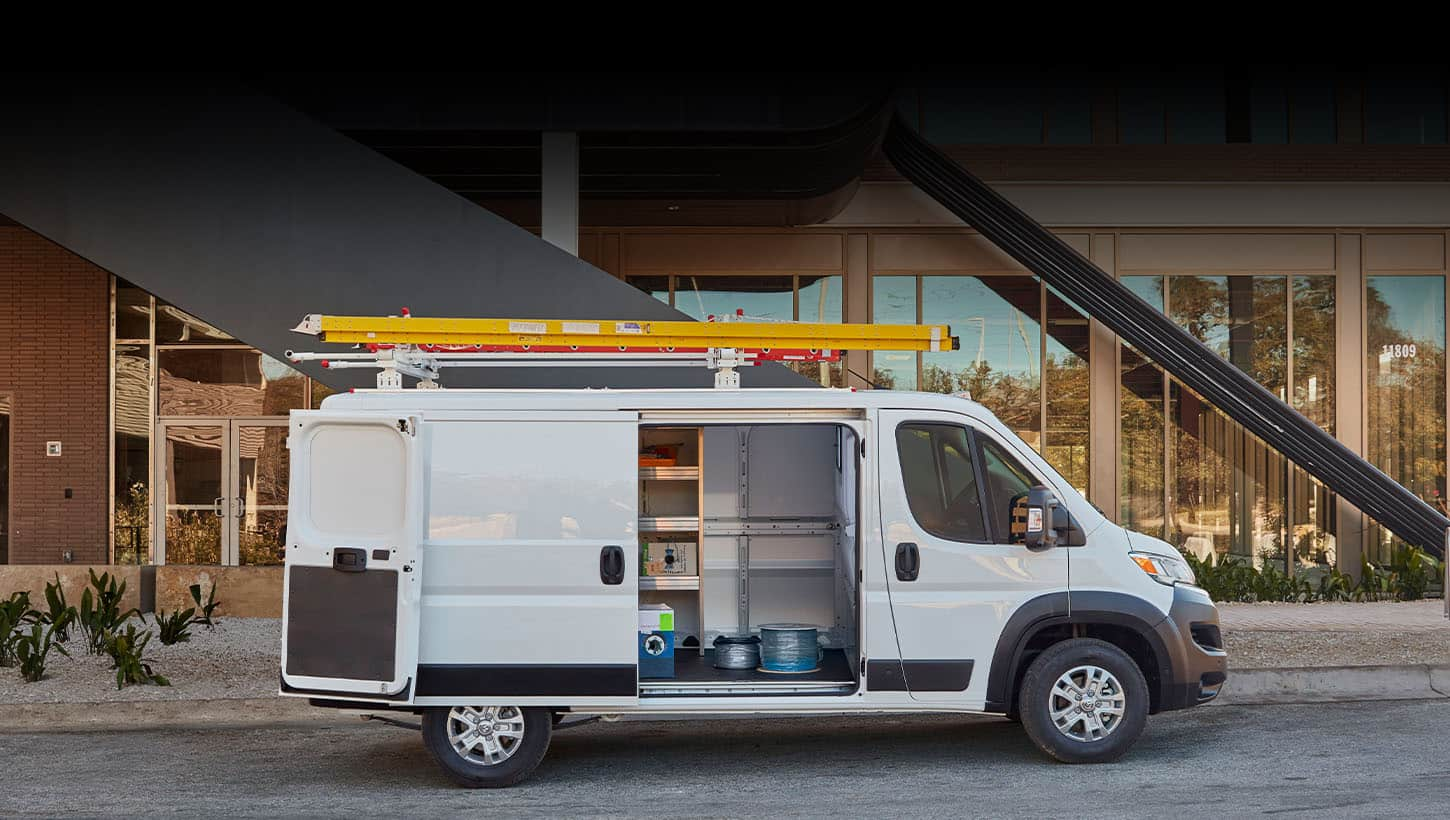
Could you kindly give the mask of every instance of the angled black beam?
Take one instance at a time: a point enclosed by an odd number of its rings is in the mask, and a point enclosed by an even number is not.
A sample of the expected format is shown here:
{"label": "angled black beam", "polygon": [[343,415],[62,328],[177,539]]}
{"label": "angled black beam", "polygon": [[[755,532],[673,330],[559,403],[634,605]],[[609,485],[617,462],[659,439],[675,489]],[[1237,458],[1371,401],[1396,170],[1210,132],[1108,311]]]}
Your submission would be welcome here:
{"label": "angled black beam", "polygon": [[[389,315],[406,306],[419,316],[681,319],[686,316],[602,270],[560,250],[437,184],[230,76],[63,75],[3,76],[4,127],[0,129],[0,213],[276,358],[313,341],[288,332],[305,313]],[[561,368],[461,369],[444,380],[450,386],[535,387],[708,387],[712,376],[703,368]],[[778,364],[766,364],[743,372],[745,386],[807,386],[812,383]],[[333,371],[306,364],[298,368],[337,389],[372,383],[367,370]]]}
{"label": "angled black beam", "polygon": [[1184,330],[929,143],[898,117],[889,129],[883,146],[886,156],[905,177],[1016,260],[1227,415],[1405,541],[1443,558],[1449,519],[1262,387],[1259,383]]}

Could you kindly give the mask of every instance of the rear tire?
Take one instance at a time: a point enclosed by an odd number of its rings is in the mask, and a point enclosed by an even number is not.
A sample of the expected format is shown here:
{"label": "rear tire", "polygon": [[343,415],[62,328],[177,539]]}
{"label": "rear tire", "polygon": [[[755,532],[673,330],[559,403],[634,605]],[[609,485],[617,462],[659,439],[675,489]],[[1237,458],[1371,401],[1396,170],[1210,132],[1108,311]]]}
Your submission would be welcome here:
{"label": "rear tire", "polygon": [[1117,647],[1102,640],[1079,638],[1057,643],[1040,654],[1028,668],[1019,693],[1017,709],[1027,734],[1043,752],[1064,763],[1107,763],[1122,757],[1138,738],[1146,724],[1150,695],[1142,672],[1130,656]]}
{"label": "rear tire", "polygon": [[500,788],[513,785],[528,777],[543,759],[551,739],[553,716],[547,707],[438,707],[425,710],[422,723],[422,733],[425,746],[446,774],[457,784],[469,788]]}

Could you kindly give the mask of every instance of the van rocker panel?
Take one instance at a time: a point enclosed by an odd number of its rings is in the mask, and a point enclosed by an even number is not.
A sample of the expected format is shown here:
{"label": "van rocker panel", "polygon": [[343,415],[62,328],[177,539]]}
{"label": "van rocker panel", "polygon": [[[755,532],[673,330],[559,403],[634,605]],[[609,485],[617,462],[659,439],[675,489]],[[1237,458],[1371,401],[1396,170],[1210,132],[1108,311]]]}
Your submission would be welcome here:
{"label": "van rocker panel", "polygon": [[418,667],[417,697],[565,696],[570,697],[636,697],[638,693],[637,667],[632,664],[548,664],[526,665],[486,664],[425,664]]}
{"label": "van rocker panel", "polygon": [[969,687],[974,665],[974,660],[868,660],[867,665],[867,686],[870,691],[956,692],[964,691]]}

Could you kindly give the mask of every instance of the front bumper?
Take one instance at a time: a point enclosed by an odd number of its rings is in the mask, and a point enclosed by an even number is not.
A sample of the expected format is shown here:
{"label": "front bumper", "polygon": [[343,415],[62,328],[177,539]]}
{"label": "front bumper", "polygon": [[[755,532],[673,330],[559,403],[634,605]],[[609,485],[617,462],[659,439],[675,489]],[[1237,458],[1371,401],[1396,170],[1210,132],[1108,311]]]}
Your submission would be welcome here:
{"label": "front bumper", "polygon": [[1156,629],[1169,655],[1170,677],[1161,682],[1158,711],[1183,709],[1213,700],[1221,691],[1227,676],[1227,660],[1217,610],[1208,594],[1199,588],[1180,584],[1174,587],[1174,599],[1167,618]]}

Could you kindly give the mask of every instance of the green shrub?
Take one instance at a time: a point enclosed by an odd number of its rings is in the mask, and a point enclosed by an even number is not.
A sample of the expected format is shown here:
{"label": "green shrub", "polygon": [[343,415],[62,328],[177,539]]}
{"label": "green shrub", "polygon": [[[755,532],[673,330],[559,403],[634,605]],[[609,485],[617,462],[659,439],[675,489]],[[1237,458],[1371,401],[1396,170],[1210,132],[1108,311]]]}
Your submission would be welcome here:
{"label": "green shrub", "polygon": [[1430,585],[1442,575],[1442,563],[1420,548],[1406,545],[1395,550],[1392,556],[1390,571],[1391,579],[1390,584],[1397,597],[1403,600],[1419,600],[1423,598]]}
{"label": "green shrub", "polygon": [[1222,602],[1250,602],[1259,600],[1260,591],[1265,588],[1258,579],[1259,574],[1249,561],[1228,556],[1216,557],[1212,555],[1205,559],[1200,559],[1185,552],[1185,558],[1197,577],[1198,585],[1207,591],[1214,600]]}
{"label": "green shrub", "polygon": [[208,590],[206,601],[201,600],[201,584],[194,584],[189,587],[190,594],[201,613],[200,617],[196,618],[196,622],[205,626],[209,629],[214,628],[215,624],[213,613],[221,602],[215,600],[217,584],[213,580]]}
{"label": "green shrub", "polygon": [[1228,555],[1200,559],[1185,552],[1184,557],[1194,571],[1200,586],[1218,602],[1278,602],[1420,600],[1443,571],[1443,563],[1418,548],[1406,546],[1396,550],[1390,568],[1379,567],[1366,559],[1362,560],[1360,580],[1356,584],[1351,577],[1332,567],[1327,568],[1316,585],[1303,575],[1289,575],[1277,562],[1267,562],[1257,568],[1246,558]]}
{"label": "green shrub", "polygon": [[14,592],[8,599],[0,602],[0,666],[12,666],[16,660],[15,647],[19,637],[18,630],[26,623],[34,620],[35,613],[30,609],[29,592]]}
{"label": "green shrub", "polygon": [[1265,563],[1259,571],[1254,584],[1256,600],[1263,601],[1292,602],[1306,602],[1314,600],[1314,589],[1306,579],[1290,575],[1274,563]]}
{"label": "green shrub", "polygon": [[158,611],[155,617],[158,630],[158,637],[163,645],[173,645],[180,642],[189,641],[191,635],[189,628],[195,621],[193,607],[185,610],[175,611],[168,614],[163,611]]}
{"label": "green shrub", "polygon": [[170,686],[169,680],[163,676],[154,672],[150,663],[145,657],[145,650],[154,634],[149,630],[140,631],[134,624],[127,624],[124,630],[106,636],[104,643],[104,650],[111,658],[117,673],[117,686],[118,690],[127,685],[136,684],[152,684],[162,686]]}
{"label": "green shrub", "polygon": [[22,677],[28,682],[38,682],[44,678],[46,660],[50,651],[54,649],[68,656],[68,652],[55,639],[56,629],[53,625],[45,629],[39,622],[33,624],[29,633],[21,632],[15,644],[14,651],[19,664]]}
{"label": "green shrub", "polygon": [[59,643],[68,641],[70,628],[77,618],[77,610],[68,604],[57,572],[55,583],[46,583],[45,594],[48,611],[39,613],[39,622],[49,626],[55,642]]}
{"label": "green shrub", "polygon": [[1326,601],[1348,601],[1354,598],[1355,583],[1352,577],[1341,572],[1336,567],[1329,567],[1327,571],[1320,579],[1314,597],[1319,600]]}
{"label": "green shrub", "polygon": [[1375,565],[1366,558],[1361,559],[1361,575],[1359,583],[1355,587],[1354,597],[1355,601],[1365,601],[1382,600],[1390,595],[1390,572]]}
{"label": "green shrub", "polygon": [[122,611],[120,607],[126,588],[126,582],[111,577],[109,573],[104,573],[98,577],[93,570],[89,570],[90,587],[83,592],[77,619],[87,640],[87,649],[90,654],[99,654],[105,650],[108,636],[112,635],[123,623],[138,612],[134,609]]}

